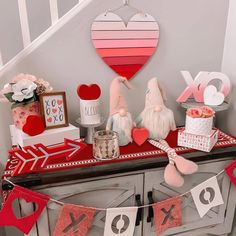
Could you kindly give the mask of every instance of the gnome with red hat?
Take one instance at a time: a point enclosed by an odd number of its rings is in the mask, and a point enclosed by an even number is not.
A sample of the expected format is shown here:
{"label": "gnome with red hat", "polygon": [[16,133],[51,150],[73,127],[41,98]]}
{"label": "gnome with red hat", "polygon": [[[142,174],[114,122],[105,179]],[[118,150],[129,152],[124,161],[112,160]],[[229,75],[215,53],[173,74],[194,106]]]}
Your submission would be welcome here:
{"label": "gnome with red hat", "polygon": [[108,119],[106,128],[107,130],[111,130],[117,132],[119,137],[119,144],[120,146],[124,146],[132,142],[131,132],[133,127],[133,123],[131,115],[128,111],[128,107],[125,99],[122,93],[121,92],[121,84],[123,84],[129,89],[131,88],[129,83],[125,77],[116,77],[112,82],[110,88],[110,115]]}

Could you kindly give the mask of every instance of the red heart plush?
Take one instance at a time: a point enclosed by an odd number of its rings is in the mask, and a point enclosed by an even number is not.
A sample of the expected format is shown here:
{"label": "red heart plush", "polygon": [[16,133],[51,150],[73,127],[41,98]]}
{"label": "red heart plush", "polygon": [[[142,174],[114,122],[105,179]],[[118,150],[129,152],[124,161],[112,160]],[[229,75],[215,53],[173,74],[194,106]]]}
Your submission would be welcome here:
{"label": "red heart plush", "polygon": [[31,115],[27,117],[26,122],[22,129],[25,133],[31,136],[33,136],[37,135],[41,133],[45,130],[45,126],[43,120],[40,116]]}
{"label": "red heart plush", "polygon": [[132,133],[132,135],[134,142],[140,146],[148,139],[149,135],[149,131],[145,128],[133,128]]}
{"label": "red heart plush", "polygon": [[79,85],[77,89],[77,93],[80,98],[80,99],[87,100],[95,100],[99,98],[101,94],[101,90],[99,86],[96,84],[87,85],[85,84],[81,84],[83,85]]}

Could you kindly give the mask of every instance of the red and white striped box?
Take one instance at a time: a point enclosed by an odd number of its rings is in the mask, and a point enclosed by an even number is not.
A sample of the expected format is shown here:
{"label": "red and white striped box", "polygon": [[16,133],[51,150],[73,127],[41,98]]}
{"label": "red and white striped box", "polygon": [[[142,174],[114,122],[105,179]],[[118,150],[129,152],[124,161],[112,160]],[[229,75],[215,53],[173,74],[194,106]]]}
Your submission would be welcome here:
{"label": "red and white striped box", "polygon": [[202,151],[206,152],[210,152],[216,143],[217,143],[219,131],[217,129],[213,129],[210,135],[206,136],[202,135],[197,135],[189,133],[186,132],[185,129],[180,129],[178,133],[178,146],[186,147]]}

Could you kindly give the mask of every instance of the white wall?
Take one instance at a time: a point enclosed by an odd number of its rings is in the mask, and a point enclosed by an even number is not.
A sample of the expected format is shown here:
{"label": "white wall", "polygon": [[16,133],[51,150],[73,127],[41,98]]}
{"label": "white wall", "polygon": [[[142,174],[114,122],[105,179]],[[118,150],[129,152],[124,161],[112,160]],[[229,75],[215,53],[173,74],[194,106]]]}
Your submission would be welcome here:
{"label": "white wall", "polygon": [[[220,71],[223,51],[224,39],[228,8],[228,1],[216,0],[180,0],[176,1],[168,0],[151,0],[147,1],[141,0],[131,1],[129,2],[142,10],[153,15],[160,24],[161,33],[159,46],[157,51],[151,60],[144,68],[131,82],[134,88],[134,90],[127,93],[130,110],[135,118],[143,108],[147,80],[156,75],[165,87],[168,94],[168,106],[174,110],[175,116],[178,124],[183,124],[184,120],[184,112],[175,101],[177,97],[185,87],[185,83],[179,72],[181,70],[190,70],[194,75],[201,70]],[[101,0],[93,2],[79,14],[24,60],[20,62],[0,79],[0,87],[14,75],[21,72],[34,74],[50,81],[56,90],[66,90],[68,98],[70,120],[72,124],[79,114],[79,100],[76,94],[76,88],[79,83],[100,83],[103,92],[102,99],[104,116],[108,116],[109,96],[108,91],[111,80],[117,75],[109,69],[97,55],[92,45],[90,37],[90,31],[91,25],[95,17],[109,8],[117,7],[123,1],[111,0]],[[11,122],[9,107],[0,105],[0,115],[0,132],[1,151],[6,150],[10,143],[8,126]],[[126,15],[127,12],[120,12]]]}
{"label": "white wall", "polygon": [[[228,7],[228,0],[180,0],[176,1],[168,0],[130,0],[132,4],[152,14],[159,22],[161,29],[161,39],[157,52],[145,68],[131,81],[135,89],[130,92],[129,102],[130,108],[135,117],[142,110],[144,102],[145,88],[148,79],[157,75],[167,89],[169,106],[174,110],[178,124],[183,124],[184,113],[175,100],[185,86],[183,79],[180,74],[180,70],[189,70],[194,74],[201,70],[219,71],[221,67]],[[22,72],[31,73],[49,80],[57,90],[66,90],[68,98],[70,121],[74,121],[79,114],[78,99],[74,88],[80,83],[99,83],[103,90],[103,107],[104,115],[108,114],[108,90],[110,82],[115,75],[100,59],[96,54],[90,40],[90,27],[93,20],[99,13],[116,6],[123,1],[111,0],[95,0],[91,5],[58,32],[49,40],[30,55],[23,61],[19,63],[0,79],[1,88],[13,75]],[[0,36],[5,61],[22,48],[19,24],[16,20],[17,14],[16,1],[0,1]],[[236,40],[236,15],[232,13],[236,11],[236,0],[231,0],[229,19],[222,70],[227,73],[236,82],[235,58]],[[10,145],[10,138],[8,126],[11,122],[10,110],[9,106],[0,104],[0,143],[1,163],[7,158],[6,152]],[[38,5],[39,1],[28,1],[29,7],[32,11],[30,16],[33,20],[31,24],[32,29],[31,33],[33,38],[49,24],[49,17],[48,12],[44,11],[43,5]],[[235,105],[233,104],[225,122],[221,118],[222,127],[235,133],[236,129],[233,124],[235,113]],[[68,1],[73,5],[78,0],[58,0],[63,4]],[[60,15],[65,12],[64,7],[60,7]],[[8,229],[8,235],[17,235]],[[45,0],[41,4],[48,5]]]}
{"label": "white wall", "polygon": [[[21,33],[21,29],[19,19],[18,4],[18,0],[0,0],[0,49],[2,53],[3,59],[5,63],[18,53],[19,51],[23,49],[23,45]],[[26,0],[26,4],[28,12],[29,23],[31,40],[33,40],[48,28],[51,24],[50,12],[49,5],[49,0],[36,0],[34,1],[30,0]],[[77,0],[58,0],[59,17],[63,16],[69,10],[79,1]]]}
{"label": "white wall", "polygon": [[230,4],[229,11],[227,27],[224,52],[222,64],[222,71],[227,74],[230,78],[233,85],[233,90],[231,96],[231,104],[230,109],[226,112],[222,112],[218,117],[218,126],[234,135],[236,135],[236,124],[235,126],[236,118],[236,79],[236,40],[236,1],[234,0],[230,0]]}

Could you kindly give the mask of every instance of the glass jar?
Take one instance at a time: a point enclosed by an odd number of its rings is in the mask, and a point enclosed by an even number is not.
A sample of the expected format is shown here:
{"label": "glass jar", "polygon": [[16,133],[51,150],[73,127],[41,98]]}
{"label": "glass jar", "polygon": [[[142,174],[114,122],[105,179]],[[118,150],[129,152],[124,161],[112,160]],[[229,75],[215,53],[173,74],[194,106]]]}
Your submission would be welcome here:
{"label": "glass jar", "polygon": [[103,131],[98,131],[94,134],[93,141],[93,157],[99,160],[110,160],[118,158],[120,154],[119,147],[118,134],[115,132],[114,131],[102,130]]}

